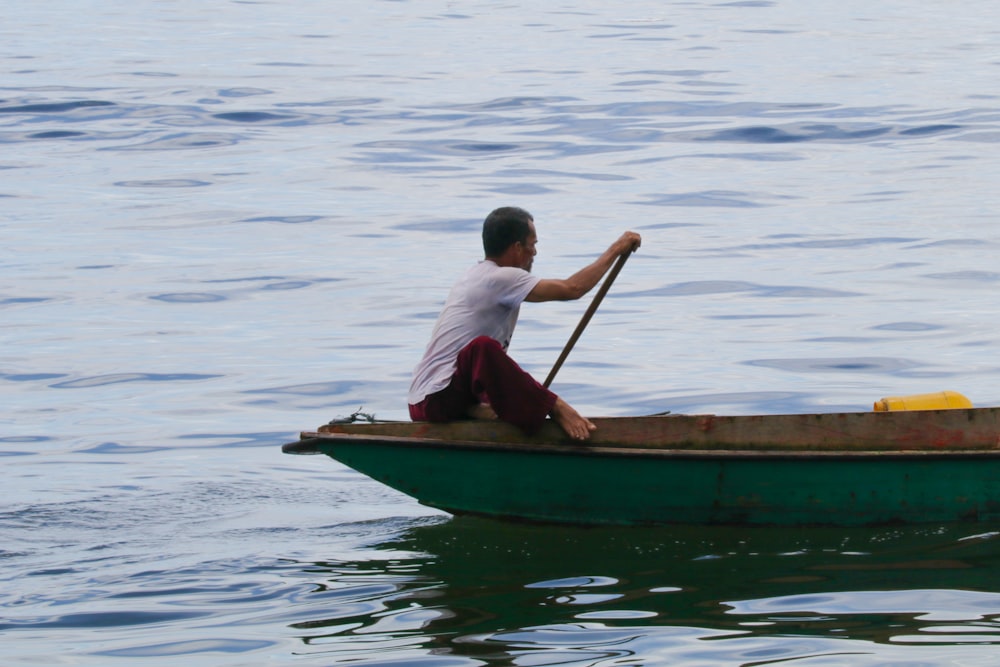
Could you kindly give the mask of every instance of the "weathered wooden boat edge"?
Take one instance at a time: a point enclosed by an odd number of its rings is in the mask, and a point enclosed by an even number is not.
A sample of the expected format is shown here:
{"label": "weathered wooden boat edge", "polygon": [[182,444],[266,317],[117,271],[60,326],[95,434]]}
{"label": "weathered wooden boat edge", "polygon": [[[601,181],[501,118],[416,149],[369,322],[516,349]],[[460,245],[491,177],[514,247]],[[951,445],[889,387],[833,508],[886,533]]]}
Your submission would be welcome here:
{"label": "weathered wooden boat edge", "polygon": [[[636,417],[592,417],[597,427],[586,447],[638,447],[644,449],[706,449],[755,450],[778,449],[827,451],[846,450],[894,451],[899,450],[1000,450],[1000,408],[971,408],[900,412],[857,412],[756,415],[673,414]],[[440,424],[421,422],[329,423],[315,431],[320,434],[376,433],[381,435],[418,438],[423,441],[484,441],[539,445],[553,444],[568,446],[575,444],[551,420],[536,434],[526,435],[511,425],[500,421],[478,421],[469,420]]]}
{"label": "weathered wooden boat edge", "polygon": [[346,442],[408,446],[429,449],[471,449],[483,451],[512,451],[593,457],[608,456],[612,457],[690,459],[778,459],[782,458],[803,459],[826,459],[837,458],[852,459],[875,458],[914,459],[981,458],[1000,458],[1000,449],[971,449],[949,450],[910,449],[900,450],[804,450],[782,449],[707,449],[689,448],[673,449],[588,446],[575,443],[559,444],[532,444],[513,442],[462,440],[437,440],[423,438],[305,431],[300,433],[300,440],[282,445],[282,453],[304,455],[325,453],[323,443]]}

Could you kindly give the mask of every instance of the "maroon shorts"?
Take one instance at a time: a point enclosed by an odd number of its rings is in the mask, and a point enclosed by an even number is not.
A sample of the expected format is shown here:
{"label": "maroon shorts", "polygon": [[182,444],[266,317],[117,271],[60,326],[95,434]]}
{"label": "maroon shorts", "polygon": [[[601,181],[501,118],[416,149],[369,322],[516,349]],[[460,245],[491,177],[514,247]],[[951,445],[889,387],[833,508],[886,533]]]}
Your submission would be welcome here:
{"label": "maroon shorts", "polygon": [[460,351],[457,358],[457,367],[449,385],[444,389],[426,397],[419,403],[409,406],[410,416],[415,421],[446,422],[468,418],[468,408],[480,403],[488,403],[501,419],[517,426],[529,434],[538,430],[554,407],[557,396],[539,383],[509,357],[498,341],[486,336],[479,336]]}

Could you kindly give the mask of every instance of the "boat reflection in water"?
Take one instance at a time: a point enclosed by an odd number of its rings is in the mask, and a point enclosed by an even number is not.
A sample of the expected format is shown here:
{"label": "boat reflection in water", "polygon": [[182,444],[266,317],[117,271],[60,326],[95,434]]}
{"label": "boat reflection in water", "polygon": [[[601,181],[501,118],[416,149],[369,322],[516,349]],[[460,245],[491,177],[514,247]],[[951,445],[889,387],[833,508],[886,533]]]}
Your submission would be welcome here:
{"label": "boat reflection in water", "polygon": [[1000,642],[1000,599],[994,574],[1000,563],[1000,532],[972,532],[968,523],[929,526],[800,528],[751,526],[579,527],[523,524],[470,517],[413,519],[399,534],[374,545],[371,559],[299,564],[316,589],[304,598],[312,618],[293,624],[308,653],[326,653],[367,664],[481,665],[485,664],[576,665],[767,664],[814,660],[806,664],[957,664],[953,660],[987,660]]}

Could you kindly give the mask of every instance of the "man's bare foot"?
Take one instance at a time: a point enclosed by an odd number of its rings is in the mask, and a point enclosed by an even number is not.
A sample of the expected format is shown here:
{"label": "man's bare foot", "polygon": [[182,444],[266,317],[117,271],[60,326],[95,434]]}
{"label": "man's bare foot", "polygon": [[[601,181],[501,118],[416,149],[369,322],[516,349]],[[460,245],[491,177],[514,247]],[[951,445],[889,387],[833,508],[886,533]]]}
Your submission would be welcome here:
{"label": "man's bare foot", "polygon": [[467,409],[467,414],[471,419],[480,420],[496,420],[498,417],[496,413],[490,405],[485,403],[479,403]]}
{"label": "man's bare foot", "polygon": [[596,430],[596,426],[586,418],[582,416],[572,407],[560,398],[557,398],[551,414],[553,418],[562,429],[572,438],[576,440],[585,440],[589,438],[592,431]]}

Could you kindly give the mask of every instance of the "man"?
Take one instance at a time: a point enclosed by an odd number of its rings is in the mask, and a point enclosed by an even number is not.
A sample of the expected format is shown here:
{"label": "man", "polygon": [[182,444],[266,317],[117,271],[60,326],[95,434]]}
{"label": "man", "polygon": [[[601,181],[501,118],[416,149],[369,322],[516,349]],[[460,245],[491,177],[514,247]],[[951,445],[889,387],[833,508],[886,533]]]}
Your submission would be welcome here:
{"label": "man", "polygon": [[638,233],[626,232],[595,261],[566,279],[542,279],[531,274],[537,239],[533,217],[521,208],[507,207],[494,210],[485,220],[482,231],[485,259],[469,269],[453,287],[437,321],[423,358],[416,368],[408,396],[410,415],[414,421],[443,422],[468,418],[498,418],[514,424],[529,434],[539,429],[549,415],[572,439],[587,440],[595,425],[521,369],[506,353],[523,301],[535,302],[576,300],[592,290],[620,255],[636,250],[642,241]]}

